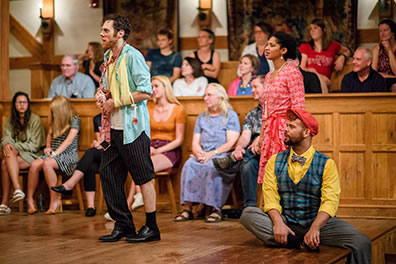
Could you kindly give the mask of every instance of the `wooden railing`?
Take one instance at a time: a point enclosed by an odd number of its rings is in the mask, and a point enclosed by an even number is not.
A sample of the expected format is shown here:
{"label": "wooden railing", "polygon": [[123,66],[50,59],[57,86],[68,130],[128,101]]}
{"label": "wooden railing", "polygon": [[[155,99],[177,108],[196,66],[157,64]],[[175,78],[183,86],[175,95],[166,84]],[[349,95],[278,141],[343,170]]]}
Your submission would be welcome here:
{"label": "wooden railing", "polygon": [[[340,205],[338,212],[338,216],[381,218],[391,218],[396,219],[396,94],[371,93],[373,94],[340,94],[318,95],[306,95],[306,109],[314,114],[319,122],[319,134],[312,140],[315,148],[334,159],[338,167],[342,188]],[[72,103],[81,118],[81,130],[79,144],[80,156],[89,147],[94,137],[92,117],[98,113],[94,100],[90,99],[73,99]],[[205,108],[201,97],[185,97],[179,99],[185,108],[187,119],[185,138],[183,146],[183,162],[188,159],[191,152],[191,145],[194,125],[197,117]],[[230,100],[234,110],[238,113],[241,125],[247,112],[258,104],[249,96],[235,96]],[[31,110],[40,116],[46,129],[48,128],[49,116],[49,100],[32,100]],[[0,108],[1,116],[0,122],[2,127],[7,116],[9,116],[10,102],[1,102]],[[180,189],[180,173],[174,180],[175,189],[178,195]]]}

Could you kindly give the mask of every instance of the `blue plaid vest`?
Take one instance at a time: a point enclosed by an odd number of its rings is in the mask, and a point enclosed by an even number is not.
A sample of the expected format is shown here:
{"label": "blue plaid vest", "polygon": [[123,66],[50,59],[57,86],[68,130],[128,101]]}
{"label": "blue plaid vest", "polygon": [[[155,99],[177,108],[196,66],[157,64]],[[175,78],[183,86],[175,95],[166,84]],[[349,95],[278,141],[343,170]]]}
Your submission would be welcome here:
{"label": "blue plaid vest", "polygon": [[325,165],[329,157],[317,151],[315,151],[314,157],[308,170],[299,183],[295,184],[290,177],[288,171],[288,159],[290,154],[290,150],[288,150],[277,154],[275,165],[275,173],[278,183],[278,192],[280,196],[280,204],[282,207],[283,214],[290,223],[297,223],[305,227],[309,227],[316,217],[321,203],[321,190],[323,178],[323,173]]}

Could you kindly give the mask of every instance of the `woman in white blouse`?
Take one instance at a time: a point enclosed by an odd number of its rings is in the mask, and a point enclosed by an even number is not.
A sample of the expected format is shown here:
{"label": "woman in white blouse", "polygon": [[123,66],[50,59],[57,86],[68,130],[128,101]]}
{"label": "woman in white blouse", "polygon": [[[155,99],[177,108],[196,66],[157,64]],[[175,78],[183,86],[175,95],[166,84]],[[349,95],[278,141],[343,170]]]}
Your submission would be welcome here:
{"label": "woman in white blouse", "polygon": [[205,89],[208,84],[208,80],[203,76],[203,72],[201,67],[201,63],[197,59],[189,57],[185,57],[181,69],[181,73],[183,77],[176,80],[173,85],[174,95],[177,96],[203,96]]}

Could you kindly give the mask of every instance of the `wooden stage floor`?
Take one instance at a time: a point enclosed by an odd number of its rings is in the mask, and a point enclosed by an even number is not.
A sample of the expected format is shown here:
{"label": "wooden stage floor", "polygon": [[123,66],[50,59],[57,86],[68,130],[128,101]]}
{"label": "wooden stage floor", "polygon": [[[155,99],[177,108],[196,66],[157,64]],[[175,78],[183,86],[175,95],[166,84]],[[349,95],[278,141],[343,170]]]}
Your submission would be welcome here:
{"label": "wooden stage floor", "polygon": [[[66,211],[62,214],[47,216],[42,213],[31,215],[24,213],[13,213],[8,216],[0,216],[0,263],[142,263],[285,263],[336,263],[348,253],[346,250],[321,246],[321,253],[309,253],[287,249],[272,249],[267,248],[241,225],[238,220],[226,220],[217,224],[208,224],[201,220],[178,223],[172,221],[173,215],[169,213],[158,213],[158,219],[162,240],[158,242],[132,244],[121,241],[113,243],[103,243],[97,240],[99,236],[110,233],[113,228],[113,222],[107,222],[101,214],[91,218],[83,216],[77,211]],[[139,211],[134,213],[134,219],[138,228],[145,222],[144,212]],[[370,223],[364,223],[369,229]]]}

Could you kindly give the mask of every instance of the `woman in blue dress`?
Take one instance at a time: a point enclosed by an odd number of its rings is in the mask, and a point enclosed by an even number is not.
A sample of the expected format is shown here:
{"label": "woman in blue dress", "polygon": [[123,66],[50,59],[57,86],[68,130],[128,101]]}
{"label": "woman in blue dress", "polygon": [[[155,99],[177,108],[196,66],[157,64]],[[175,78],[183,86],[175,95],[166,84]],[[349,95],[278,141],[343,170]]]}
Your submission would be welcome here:
{"label": "woman in blue dress", "polygon": [[193,155],[186,162],[182,170],[181,183],[181,202],[184,206],[184,210],[173,220],[177,222],[189,220],[193,220],[192,207],[194,203],[200,203],[214,208],[212,212],[205,220],[209,223],[220,222],[222,218],[220,210],[226,201],[231,190],[235,174],[230,175],[224,174],[220,175],[211,161],[212,159],[226,156],[233,147],[239,137],[240,129],[240,124],[236,112],[232,110],[227,94],[224,88],[218,84],[212,83],[207,86],[204,96],[204,102],[206,106],[206,110],[198,116],[195,125],[192,146]]}

